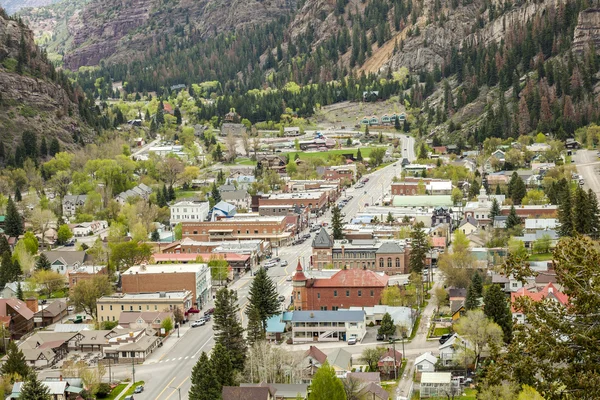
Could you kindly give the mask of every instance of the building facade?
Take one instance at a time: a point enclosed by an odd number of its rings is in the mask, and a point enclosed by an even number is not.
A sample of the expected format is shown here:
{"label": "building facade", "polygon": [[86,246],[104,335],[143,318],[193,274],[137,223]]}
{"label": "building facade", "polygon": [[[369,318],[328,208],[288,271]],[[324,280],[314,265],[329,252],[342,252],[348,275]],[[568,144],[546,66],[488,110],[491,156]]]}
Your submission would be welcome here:
{"label": "building facade", "polygon": [[360,341],[366,333],[366,325],[363,311],[294,311],[291,318],[292,334],[293,343],[304,343],[318,341],[345,341],[352,337],[356,337]]}
{"label": "building facade", "polygon": [[193,295],[191,291],[177,291],[175,292],[160,292],[146,293],[124,294],[118,294],[100,297],[97,301],[97,312],[99,322],[108,321],[118,321],[122,311],[169,311],[174,312],[177,308],[184,314],[190,309],[193,304]]}
{"label": "building facade", "polygon": [[188,222],[199,222],[206,221],[209,211],[209,202],[189,201],[181,201],[170,206],[170,216],[171,214],[170,222],[172,227],[179,223]]}
{"label": "building facade", "polygon": [[192,292],[193,303],[201,308],[210,299],[212,287],[212,282],[209,268],[206,263],[179,263],[177,264],[157,264],[134,266],[125,271],[121,276],[122,290],[123,293],[143,293],[165,291],[173,291],[184,290]]}

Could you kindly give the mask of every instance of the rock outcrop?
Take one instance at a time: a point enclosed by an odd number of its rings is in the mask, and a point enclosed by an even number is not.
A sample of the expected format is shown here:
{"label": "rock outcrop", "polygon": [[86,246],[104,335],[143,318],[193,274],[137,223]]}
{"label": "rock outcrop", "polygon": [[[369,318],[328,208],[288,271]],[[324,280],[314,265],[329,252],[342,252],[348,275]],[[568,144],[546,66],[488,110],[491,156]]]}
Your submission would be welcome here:
{"label": "rock outcrop", "polygon": [[40,7],[52,4],[56,0],[0,0],[0,7],[4,8],[9,15],[14,13],[18,11],[23,8],[30,7]]}
{"label": "rock outcrop", "polygon": [[574,32],[573,45],[573,51],[578,52],[583,52],[587,46],[593,43],[594,48],[598,51],[600,48],[600,8],[589,8],[579,14],[578,23]]}

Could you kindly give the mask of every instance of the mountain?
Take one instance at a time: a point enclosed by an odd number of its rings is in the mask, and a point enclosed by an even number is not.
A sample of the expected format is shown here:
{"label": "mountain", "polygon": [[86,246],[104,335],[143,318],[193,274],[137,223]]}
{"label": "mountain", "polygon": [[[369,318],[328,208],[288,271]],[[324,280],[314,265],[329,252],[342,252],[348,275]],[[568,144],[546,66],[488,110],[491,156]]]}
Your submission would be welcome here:
{"label": "mountain", "polygon": [[23,8],[32,7],[40,7],[45,6],[57,1],[58,0],[0,0],[0,7],[4,8],[8,14],[12,14],[18,11]]}
{"label": "mountain", "polygon": [[93,111],[90,111],[83,92],[75,87],[63,73],[57,72],[47,59],[45,52],[34,43],[32,31],[18,21],[10,18],[0,9],[0,54],[0,122],[2,147],[13,150],[13,155],[18,158],[18,154],[14,152],[20,143],[24,132],[30,132],[36,135],[39,144],[43,136],[48,142],[56,137],[64,148],[91,140],[94,134],[88,123],[94,120]]}

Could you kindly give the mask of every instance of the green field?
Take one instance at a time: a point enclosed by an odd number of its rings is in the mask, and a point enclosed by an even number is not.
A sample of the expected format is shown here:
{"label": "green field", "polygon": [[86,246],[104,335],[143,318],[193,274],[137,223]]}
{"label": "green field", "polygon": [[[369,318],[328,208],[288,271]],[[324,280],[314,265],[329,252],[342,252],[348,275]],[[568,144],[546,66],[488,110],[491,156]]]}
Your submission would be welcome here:
{"label": "green field", "polygon": [[129,388],[122,398],[133,394],[136,387],[142,385],[146,382],[142,381],[137,381]]}
{"label": "green field", "polygon": [[124,384],[120,384],[115,387],[106,399],[109,400],[113,400],[124,390],[127,385],[127,383],[122,383]]}
{"label": "green field", "polygon": [[433,335],[435,337],[450,333],[450,328],[446,327],[447,328],[435,328]]}
{"label": "green field", "polygon": [[548,261],[552,260],[553,255],[550,253],[544,253],[542,254],[535,254],[531,255],[528,259],[528,261]]}
{"label": "green field", "polygon": [[[289,153],[291,158],[298,154],[300,159],[305,159],[303,160],[318,158],[325,160],[331,155],[340,155],[352,153],[355,157],[357,153],[357,149],[345,149],[340,150],[333,150],[322,152],[301,152],[303,151],[291,152]],[[360,147],[362,157],[368,157],[368,156],[374,147]]]}

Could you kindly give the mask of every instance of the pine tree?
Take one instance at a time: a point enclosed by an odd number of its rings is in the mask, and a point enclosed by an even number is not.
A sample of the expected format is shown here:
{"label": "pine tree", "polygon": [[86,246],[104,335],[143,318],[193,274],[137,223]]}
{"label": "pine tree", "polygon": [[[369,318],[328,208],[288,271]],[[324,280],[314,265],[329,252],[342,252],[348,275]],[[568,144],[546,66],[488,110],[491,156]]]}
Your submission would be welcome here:
{"label": "pine tree", "polygon": [[266,323],[269,318],[279,313],[280,304],[279,306],[277,289],[274,282],[267,274],[266,269],[260,268],[256,273],[251,285],[248,296],[248,303],[253,306],[249,308],[246,313],[249,317],[249,313],[253,308],[257,309],[260,316],[261,325],[264,333],[266,332]]}
{"label": "pine tree", "polygon": [[558,210],[558,223],[559,221],[558,233],[561,237],[568,236],[573,236],[575,231],[573,221],[573,213],[572,198],[570,190],[565,190],[560,200]]}
{"label": "pine tree", "polygon": [[360,148],[357,151],[356,159],[358,162],[362,162],[363,160],[363,159]]}
{"label": "pine tree", "polygon": [[30,375],[31,371],[29,367],[26,362],[25,357],[21,350],[17,346],[14,341],[9,341],[7,349],[7,357],[4,363],[0,369],[3,376],[15,374],[22,378],[28,377]]}
{"label": "pine tree", "polygon": [[486,316],[490,318],[502,328],[505,343],[510,343],[512,336],[512,315],[505,295],[499,285],[493,283],[486,292],[484,299],[484,312]]}
{"label": "pine tree", "polygon": [[600,236],[600,211],[597,198],[595,193],[590,188],[588,191],[588,202],[590,211],[589,214],[589,235],[594,239],[598,239]]}
{"label": "pine tree", "polygon": [[21,388],[19,399],[22,400],[50,400],[54,397],[51,396],[49,387],[41,382],[40,381],[34,371],[32,371]]}
{"label": "pine tree", "polygon": [[19,280],[22,275],[22,270],[19,261],[16,259],[12,261],[12,263],[10,271],[10,280],[7,282],[15,282]]}
{"label": "pine tree", "polygon": [[420,274],[426,265],[426,256],[430,249],[430,246],[428,237],[424,230],[424,224],[421,221],[413,226],[411,233],[411,248],[409,261],[410,271],[415,272]]}
{"label": "pine tree", "polygon": [[518,175],[515,170],[511,176],[508,186],[508,193],[509,197],[513,200],[513,204],[521,204],[522,199],[526,196],[526,188],[524,183],[522,179]]}
{"label": "pine tree", "polygon": [[511,229],[520,225],[521,224],[521,220],[518,216],[515,209],[514,205],[512,205],[506,223],[506,227],[507,229]]}
{"label": "pine tree", "polygon": [[152,231],[151,236],[151,240],[154,242],[159,242],[160,240],[160,235],[158,231],[156,229]]}
{"label": "pine tree", "polygon": [[166,204],[169,200],[169,194],[167,188],[165,184],[163,184],[162,192],[162,196]]}
{"label": "pine tree", "polygon": [[325,363],[321,365],[315,374],[312,381],[310,400],[346,400],[346,395],[342,381],[337,377],[334,368],[330,366],[326,360]]}
{"label": "pine tree", "polygon": [[164,124],[165,123],[164,116],[164,105],[162,100],[160,100],[157,111],[155,121],[156,119],[156,124],[159,126]]}
{"label": "pine tree", "polygon": [[17,289],[16,296],[19,300],[24,301],[24,296],[23,291],[21,286],[21,282],[19,280],[17,287]]}
{"label": "pine tree", "polygon": [[478,272],[474,273],[471,279],[471,285],[472,285],[476,295],[478,298],[483,296],[483,285],[481,276],[477,273]]}
{"label": "pine tree", "polygon": [[495,197],[492,199],[492,203],[490,211],[490,218],[492,225],[496,216],[498,216],[501,214],[501,210],[498,202],[496,198]]}
{"label": "pine tree", "polygon": [[10,246],[8,243],[8,241],[5,235],[0,235],[0,256],[4,254],[5,253],[9,253],[10,256],[11,252],[12,254]]}
{"label": "pine tree", "polygon": [[467,289],[467,292],[465,301],[464,306],[466,310],[473,310],[478,308],[479,306],[479,298],[477,295],[476,290],[473,285],[472,282]]}
{"label": "pine tree", "polygon": [[384,335],[387,339],[395,335],[396,330],[396,326],[394,325],[394,321],[391,316],[387,311],[382,318],[380,326],[378,330],[378,334]]}
{"label": "pine tree", "polygon": [[248,305],[246,312],[248,319],[248,323],[246,333],[247,340],[250,346],[257,342],[264,340],[266,337],[264,328],[262,323],[261,318],[260,312],[258,308],[252,305]]}
{"label": "pine tree", "polygon": [[214,202],[214,204],[217,204],[222,200],[221,195],[215,182],[214,181],[211,190],[211,196]]}
{"label": "pine tree", "polygon": [[590,225],[591,211],[589,202],[587,194],[584,189],[578,186],[575,192],[573,208],[573,227],[575,231],[581,234],[589,234],[590,230]]}
{"label": "pine tree", "polygon": [[6,252],[2,256],[2,260],[0,266],[0,288],[4,288],[7,282],[8,283],[12,281],[10,280],[13,268],[13,262],[10,253]]}
{"label": "pine tree", "polygon": [[243,335],[244,330],[238,318],[239,312],[238,298],[236,292],[222,287],[216,294],[214,318],[214,324],[213,329],[215,333],[215,342],[220,344],[229,350],[233,368],[239,371],[243,371],[246,354],[246,344]]}
{"label": "pine tree", "polygon": [[176,196],[175,191],[172,185],[170,185],[168,191],[169,201],[172,201],[176,199]]}
{"label": "pine tree", "polygon": [[19,187],[17,185],[15,192],[15,202],[21,202],[22,200],[22,195]]}
{"label": "pine tree", "polygon": [[176,118],[176,123],[177,125],[181,125],[182,123],[182,115],[180,110],[179,107],[176,107],[174,111],[174,115]]}
{"label": "pine tree", "polygon": [[13,200],[9,196],[6,208],[5,227],[4,229],[6,234],[10,237],[16,237],[20,236],[23,232],[23,224],[21,216],[18,212]]}
{"label": "pine tree", "polygon": [[42,157],[46,157],[48,154],[48,149],[47,142],[45,136],[42,136],[41,142],[40,145],[40,156]]}
{"label": "pine tree", "polygon": [[399,118],[395,118],[394,125],[394,127],[396,131],[400,131],[402,128],[399,121]]}
{"label": "pine tree", "polygon": [[340,210],[338,206],[334,205],[332,209],[332,215],[331,220],[333,235],[334,240],[339,240],[343,239],[342,224],[342,219]]}
{"label": "pine tree", "polygon": [[214,370],[218,372],[217,375],[217,379],[221,387],[224,386],[230,386],[234,385],[234,370],[231,362],[231,358],[228,350],[220,344],[216,344],[212,350],[211,361]]}
{"label": "pine tree", "polygon": [[221,388],[217,377],[218,371],[215,371],[214,366],[209,359],[205,352],[203,352],[192,370],[191,381],[192,384],[188,396],[190,400],[212,400],[221,399]]}
{"label": "pine tree", "polygon": [[49,155],[53,157],[59,152],[60,152],[60,145],[57,138],[53,138],[51,142],[50,141],[49,151]]}

